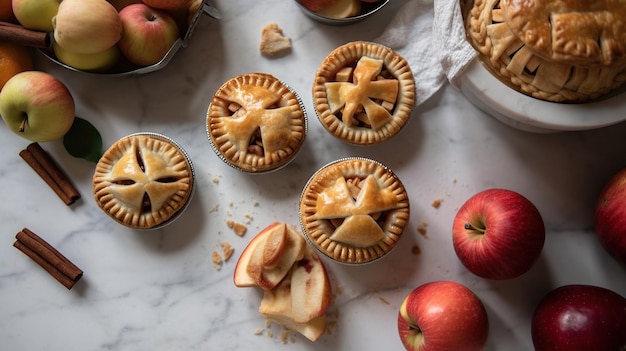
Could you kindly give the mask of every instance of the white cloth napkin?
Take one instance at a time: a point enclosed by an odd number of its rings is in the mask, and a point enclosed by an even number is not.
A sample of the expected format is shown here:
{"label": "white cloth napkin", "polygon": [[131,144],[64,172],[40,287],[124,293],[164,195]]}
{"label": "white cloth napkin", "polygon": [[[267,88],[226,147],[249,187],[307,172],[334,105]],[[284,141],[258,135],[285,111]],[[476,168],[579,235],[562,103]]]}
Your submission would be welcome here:
{"label": "white cloth napkin", "polygon": [[463,71],[477,54],[465,38],[465,31],[463,25],[459,0],[411,0],[402,6],[383,33],[375,41],[391,48],[404,57],[409,63],[415,77],[416,87],[416,105],[421,104],[439,90],[447,80],[453,85],[458,87],[459,77]]}

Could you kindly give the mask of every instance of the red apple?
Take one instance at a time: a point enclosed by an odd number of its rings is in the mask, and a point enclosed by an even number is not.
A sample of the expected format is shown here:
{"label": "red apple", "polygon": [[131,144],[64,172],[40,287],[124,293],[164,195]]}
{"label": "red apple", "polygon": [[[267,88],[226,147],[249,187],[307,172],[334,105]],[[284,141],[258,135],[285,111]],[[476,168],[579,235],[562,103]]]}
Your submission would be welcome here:
{"label": "red apple", "polygon": [[597,203],[595,207],[594,220],[596,233],[603,247],[615,258],[626,265],[626,167],[613,176],[605,186],[600,195]]}
{"label": "red apple", "polygon": [[469,289],[462,284],[451,281],[437,281],[424,284],[416,288],[406,297],[401,306],[398,316],[398,329],[401,340],[406,349],[410,351],[478,351],[484,348],[488,336],[489,326],[487,313],[480,299]]}
{"label": "red apple", "polygon": [[540,255],[544,245],[545,237],[545,227],[541,216],[538,210],[528,199],[516,192],[504,189],[487,189],[476,194],[466,201],[458,211],[453,223],[453,243],[456,254],[465,267],[473,273],[483,278],[498,280],[515,278],[527,272],[533,265]]}
{"label": "red apple", "polygon": [[154,64],[161,60],[170,49],[179,37],[179,29],[174,18],[164,11],[152,8],[142,3],[138,4],[131,4],[123,8],[119,13],[120,18],[123,26],[123,32],[122,37],[119,42],[119,46],[122,53],[131,63],[141,66],[146,66]]}
{"label": "red apple", "polygon": [[533,314],[531,329],[533,343],[536,351],[594,350],[611,351],[621,351],[626,350],[626,299],[618,294],[608,289],[600,287],[587,285],[565,285],[551,291],[541,300]]}
{"label": "red apple", "polygon": [[314,12],[317,12],[323,9],[331,6],[340,1],[336,0],[297,0],[301,5]]}
{"label": "red apple", "polygon": [[192,0],[142,0],[145,4],[153,8],[171,11],[181,10],[185,10],[189,8],[191,4]]}

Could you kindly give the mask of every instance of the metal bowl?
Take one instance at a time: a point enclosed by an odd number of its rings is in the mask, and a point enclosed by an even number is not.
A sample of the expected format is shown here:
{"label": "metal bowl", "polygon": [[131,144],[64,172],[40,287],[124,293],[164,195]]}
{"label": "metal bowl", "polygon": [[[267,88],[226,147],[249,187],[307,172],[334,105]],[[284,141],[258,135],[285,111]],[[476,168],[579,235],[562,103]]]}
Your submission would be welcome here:
{"label": "metal bowl", "polygon": [[295,2],[297,6],[301,9],[303,13],[312,19],[326,24],[333,25],[345,25],[354,23],[365,19],[366,18],[371,16],[381,9],[391,1],[389,0],[381,0],[373,3],[363,2],[362,3],[361,13],[357,15],[346,18],[333,18],[324,16],[310,10],[302,5],[296,0]]}
{"label": "metal bowl", "polygon": [[189,18],[182,20],[187,23],[180,23],[182,29],[184,27],[184,34],[176,40],[170,49],[160,61],[151,65],[145,66],[137,66],[132,64],[126,60],[122,59],[111,68],[101,72],[81,70],[66,64],[57,59],[53,49],[54,37],[53,33],[48,33],[31,30],[12,23],[0,22],[0,40],[5,40],[26,46],[38,48],[43,55],[57,64],[69,70],[100,75],[115,76],[125,76],[143,74],[153,72],[161,69],[168,64],[179,49],[186,47],[193,32],[199,20],[201,13],[216,19],[222,18],[219,10],[207,3],[207,0],[201,0],[196,12],[190,14]]}

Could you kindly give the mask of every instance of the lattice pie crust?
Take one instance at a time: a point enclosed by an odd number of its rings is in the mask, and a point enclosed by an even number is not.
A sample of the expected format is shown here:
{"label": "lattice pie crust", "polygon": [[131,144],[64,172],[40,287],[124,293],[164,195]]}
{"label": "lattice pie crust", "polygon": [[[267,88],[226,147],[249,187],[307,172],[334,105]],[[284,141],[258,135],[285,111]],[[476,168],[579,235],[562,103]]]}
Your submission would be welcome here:
{"label": "lattice pie crust", "polygon": [[539,99],[556,102],[581,102],[598,98],[621,86],[626,79],[626,2],[619,0],[600,0],[588,1],[566,0],[537,0],[533,1],[513,0],[461,0],[464,9],[466,29],[469,41],[476,49],[485,66],[499,79],[516,90]]}

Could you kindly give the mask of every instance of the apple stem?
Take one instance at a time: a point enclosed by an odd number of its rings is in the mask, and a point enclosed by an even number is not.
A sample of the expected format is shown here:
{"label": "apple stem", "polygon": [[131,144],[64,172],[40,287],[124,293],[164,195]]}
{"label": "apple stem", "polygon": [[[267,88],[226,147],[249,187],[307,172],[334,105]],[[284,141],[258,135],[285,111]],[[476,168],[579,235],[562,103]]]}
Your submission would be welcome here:
{"label": "apple stem", "polygon": [[474,230],[480,232],[482,235],[485,231],[485,228],[478,228],[473,225],[470,223],[466,223],[464,226],[465,229],[468,230]]}
{"label": "apple stem", "polygon": [[24,132],[25,130],[26,125],[27,121],[27,117],[24,117],[21,122],[18,128],[18,132]]}

